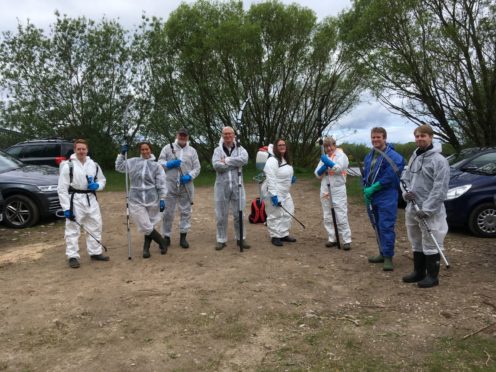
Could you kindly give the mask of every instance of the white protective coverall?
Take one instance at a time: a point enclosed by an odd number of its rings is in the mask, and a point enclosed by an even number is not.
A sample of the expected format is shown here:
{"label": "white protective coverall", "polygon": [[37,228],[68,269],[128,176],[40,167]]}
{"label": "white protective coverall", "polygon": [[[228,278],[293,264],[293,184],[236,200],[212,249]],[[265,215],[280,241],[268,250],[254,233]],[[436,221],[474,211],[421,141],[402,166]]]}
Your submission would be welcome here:
{"label": "white protective coverall", "polygon": [[[229,208],[233,215],[235,234],[236,240],[239,240],[239,200],[238,193],[240,193],[242,210],[244,209],[246,200],[243,180],[241,176],[241,188],[238,188],[238,168],[242,167],[248,163],[248,153],[242,146],[238,147],[234,144],[230,150],[223,147],[223,139],[222,138],[218,146],[214,151],[212,158],[212,164],[216,173],[216,179],[214,189],[216,219],[217,223],[217,243],[227,243],[227,227]],[[246,237],[246,229],[243,229],[243,241]]]}
{"label": "white protective coverall", "polygon": [[[178,144],[177,140],[173,143],[175,155],[172,151],[171,144],[166,145],[160,153],[158,162],[162,165],[165,171],[166,181],[167,186],[166,205],[163,218],[162,229],[162,234],[170,238],[173,220],[175,215],[176,205],[177,203],[180,214],[180,220],[179,227],[180,233],[188,233],[191,226],[191,218],[192,208],[191,203],[194,198],[194,186],[193,181],[200,173],[201,167],[197,153],[195,149],[189,145],[189,141],[183,148]],[[180,185],[180,178],[181,174],[179,168],[173,168],[169,169],[163,164],[168,161],[178,159],[182,161],[180,167],[184,175],[188,174],[192,177],[191,181],[184,185]]]}
{"label": "white protective coverall", "polygon": [[[93,177],[95,182],[99,184],[98,191],[103,190],[106,184],[106,179],[99,165],[88,156],[83,164],[77,159],[75,154],[71,154],[70,160],[62,162],[59,169],[58,192],[59,200],[63,211],[71,209],[71,198],[72,200],[72,211],[76,221],[80,224],[97,239],[101,242],[102,224],[102,219],[98,201],[94,192],[89,192],[88,188],[88,181],[87,177]],[[66,249],[66,254],[68,258],[80,258],[79,251],[78,241],[80,234],[80,227],[73,221],[66,219],[65,231]],[[102,254],[102,246],[92,237],[86,233],[86,244],[89,256]],[[72,184],[70,181],[70,168],[72,165]],[[75,192],[69,191],[70,186]]]}
{"label": "white protective coverall", "polygon": [[[346,176],[349,163],[348,158],[341,148],[336,148],[329,158],[337,165],[332,169],[327,169],[327,172],[320,176],[316,173],[324,163],[319,161],[314,173],[321,180],[320,195],[323,214],[324,226],[328,234],[329,242],[337,242],[332,215],[330,197],[333,204],[337,222],[338,231],[342,238],[343,243],[351,243],[351,232],[348,220],[347,205]],[[328,184],[330,184],[331,195],[329,197],[329,191]]]}
{"label": "white protective coverall", "polygon": [[294,214],[294,204],[290,192],[292,178],[294,174],[293,167],[287,163],[283,158],[280,164],[276,157],[270,156],[267,160],[263,170],[266,178],[262,185],[262,192],[264,196],[267,215],[267,227],[271,238],[283,238],[289,236],[289,231],[291,227],[292,217],[280,207],[273,206],[271,197],[277,196],[280,203],[289,213]]}
{"label": "white protective coverall", "polygon": [[[418,149],[413,153],[409,161],[408,166],[404,171],[401,178],[406,184],[409,191],[412,191],[416,196],[415,200],[419,208],[425,212],[428,216],[426,221],[441,249],[443,249],[444,239],[448,231],[444,201],[447,195],[450,176],[450,171],[449,164],[445,157],[440,154],[440,150],[432,148],[417,156]],[[413,204],[408,202],[405,212],[405,221],[408,237],[414,252],[422,252],[426,255],[433,255],[439,253],[429,234],[424,228],[416,216]]]}
{"label": "white protective coverall", "polygon": [[[167,190],[164,171],[153,155],[148,159],[137,157],[127,159],[127,164],[130,183],[129,194],[129,213],[139,232],[145,235],[150,235],[154,229],[154,225],[158,223],[161,219],[160,207],[159,203],[160,199],[165,199]],[[120,154],[116,157],[115,166],[117,172],[126,173],[126,161],[124,155]]]}

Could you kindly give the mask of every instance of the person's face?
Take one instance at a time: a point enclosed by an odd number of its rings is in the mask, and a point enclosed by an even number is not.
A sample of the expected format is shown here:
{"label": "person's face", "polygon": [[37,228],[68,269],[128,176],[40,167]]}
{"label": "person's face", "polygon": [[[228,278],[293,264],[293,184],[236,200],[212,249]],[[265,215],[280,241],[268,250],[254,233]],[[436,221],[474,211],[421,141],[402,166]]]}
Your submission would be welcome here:
{"label": "person's face", "polygon": [[224,130],[223,128],[222,134],[224,143],[228,146],[232,146],[235,136],[234,137],[234,132],[232,129],[226,128]]}
{"label": "person's face", "polygon": [[277,146],[278,150],[281,155],[283,155],[285,154],[287,149],[285,141],[278,141]]}
{"label": "person's face", "polygon": [[149,159],[151,155],[151,151],[150,147],[146,144],[142,144],[140,147],[140,151],[141,157],[143,157],[145,159]]}
{"label": "person's face", "polygon": [[180,146],[183,147],[187,144],[188,139],[188,135],[184,134],[177,134],[177,141]]}
{"label": "person's face", "polygon": [[85,160],[86,157],[88,152],[88,149],[86,145],[81,143],[79,143],[74,146],[74,153],[76,154],[76,158],[81,161]]}
{"label": "person's face", "polygon": [[425,133],[421,133],[417,132],[415,134],[415,141],[418,148],[424,149],[431,145],[432,143],[433,137]]}
{"label": "person's face", "polygon": [[325,145],[326,152],[329,156],[330,155],[335,151],[336,147],[336,145]]}
{"label": "person's face", "polygon": [[376,132],[372,132],[374,133],[371,133],[371,138],[372,146],[380,150],[384,149],[386,145],[386,137],[385,139],[383,133]]}

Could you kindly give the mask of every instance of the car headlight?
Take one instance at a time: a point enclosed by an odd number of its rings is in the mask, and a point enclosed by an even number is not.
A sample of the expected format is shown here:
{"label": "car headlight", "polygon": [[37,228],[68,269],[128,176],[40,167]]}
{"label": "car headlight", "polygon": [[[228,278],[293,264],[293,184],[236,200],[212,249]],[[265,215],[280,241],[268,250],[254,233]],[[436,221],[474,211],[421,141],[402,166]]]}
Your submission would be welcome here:
{"label": "car headlight", "polygon": [[466,184],[468,185],[465,185],[453,188],[448,190],[446,200],[451,200],[459,197],[468,191],[472,186],[471,184]]}
{"label": "car headlight", "polygon": [[57,190],[58,185],[48,185],[46,186],[37,186],[38,189],[42,192],[56,192]]}

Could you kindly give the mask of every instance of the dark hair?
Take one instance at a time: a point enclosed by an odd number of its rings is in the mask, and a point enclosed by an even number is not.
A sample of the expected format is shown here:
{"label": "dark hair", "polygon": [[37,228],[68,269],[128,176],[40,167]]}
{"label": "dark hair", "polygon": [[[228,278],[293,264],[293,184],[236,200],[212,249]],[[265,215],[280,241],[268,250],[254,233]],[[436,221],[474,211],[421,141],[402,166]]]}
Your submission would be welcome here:
{"label": "dark hair", "polygon": [[386,130],[382,127],[375,127],[371,129],[371,134],[374,133],[379,133],[383,134],[383,138],[386,139],[387,139],[387,134]]}
{"label": "dark hair", "polygon": [[[281,163],[283,158],[285,159],[288,164],[290,164],[289,149],[288,143],[287,143],[285,139],[279,138],[274,142],[273,149],[274,157],[279,161],[277,162]],[[280,153],[277,144],[281,141],[285,142],[286,146],[286,150],[284,154]]]}
{"label": "dark hair", "polygon": [[150,149],[151,153],[153,151],[151,143],[147,141],[142,141],[138,143],[138,148],[139,152],[141,150],[141,146],[143,145],[147,145]]}

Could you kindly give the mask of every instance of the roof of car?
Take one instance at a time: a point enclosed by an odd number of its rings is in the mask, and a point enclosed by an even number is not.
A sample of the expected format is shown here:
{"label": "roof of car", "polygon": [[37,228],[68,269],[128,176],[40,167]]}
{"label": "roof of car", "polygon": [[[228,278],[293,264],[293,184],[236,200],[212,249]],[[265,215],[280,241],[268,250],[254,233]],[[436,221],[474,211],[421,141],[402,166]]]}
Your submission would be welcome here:
{"label": "roof of car", "polygon": [[36,139],[24,141],[17,143],[16,145],[24,144],[28,144],[35,143],[33,144],[40,143],[45,143],[49,142],[58,143],[63,143],[72,144],[74,143],[70,140],[59,138],[48,138],[44,139]]}

